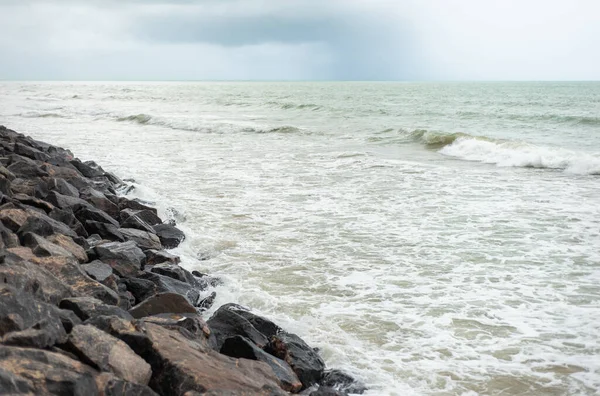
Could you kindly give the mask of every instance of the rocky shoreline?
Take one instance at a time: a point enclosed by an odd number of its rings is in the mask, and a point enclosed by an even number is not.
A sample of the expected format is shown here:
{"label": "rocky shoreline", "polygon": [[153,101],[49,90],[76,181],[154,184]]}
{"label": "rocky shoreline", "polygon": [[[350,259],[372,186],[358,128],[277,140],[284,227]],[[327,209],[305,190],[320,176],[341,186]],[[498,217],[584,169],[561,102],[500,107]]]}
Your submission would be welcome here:
{"label": "rocky shoreline", "polygon": [[147,203],[125,197],[131,186],[92,161],[82,162],[68,150],[45,143],[0,126],[0,395],[187,395],[284,395],[292,393],[316,396],[340,395],[365,392],[365,386],[339,370],[328,370],[317,352],[296,335],[287,332],[271,321],[235,304],[222,305],[206,322],[200,314],[212,305],[216,294],[212,289],[220,279],[179,267],[180,258],[165,251],[179,245],[186,237],[173,220],[164,222]]}

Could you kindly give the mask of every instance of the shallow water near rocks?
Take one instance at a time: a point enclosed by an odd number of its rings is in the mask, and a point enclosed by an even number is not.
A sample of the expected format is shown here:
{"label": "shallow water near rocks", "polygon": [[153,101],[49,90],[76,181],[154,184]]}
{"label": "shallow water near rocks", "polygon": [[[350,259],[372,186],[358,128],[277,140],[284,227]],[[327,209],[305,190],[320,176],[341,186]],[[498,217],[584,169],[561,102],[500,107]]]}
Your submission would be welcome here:
{"label": "shallow water near rocks", "polygon": [[224,276],[215,306],[234,301],[272,318],[320,350],[329,367],[342,368],[368,383],[370,395],[539,395],[594,394],[600,387],[600,115],[600,83],[441,84],[393,83],[181,83],[0,83],[0,124],[72,150],[79,158],[97,160],[105,169],[136,180],[135,196],[155,202],[163,213],[174,208],[188,240],[176,250],[186,267]]}

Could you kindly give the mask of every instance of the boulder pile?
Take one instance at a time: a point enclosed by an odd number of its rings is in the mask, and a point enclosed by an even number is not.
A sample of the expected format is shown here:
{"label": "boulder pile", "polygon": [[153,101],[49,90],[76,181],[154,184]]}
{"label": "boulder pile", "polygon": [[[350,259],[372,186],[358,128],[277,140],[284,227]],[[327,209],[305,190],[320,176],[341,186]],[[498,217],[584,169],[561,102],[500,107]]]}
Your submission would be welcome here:
{"label": "boulder pile", "polygon": [[39,141],[0,126],[0,395],[137,395],[286,395],[292,393],[317,396],[363,393],[366,387],[339,370],[327,370],[318,352],[296,335],[287,332],[271,321],[235,304],[222,305],[206,322],[201,314],[213,304],[218,278],[180,267],[180,258],[166,251],[179,245],[186,237],[173,221],[164,222],[148,203],[125,197],[132,187],[92,161],[81,162],[68,150]]}

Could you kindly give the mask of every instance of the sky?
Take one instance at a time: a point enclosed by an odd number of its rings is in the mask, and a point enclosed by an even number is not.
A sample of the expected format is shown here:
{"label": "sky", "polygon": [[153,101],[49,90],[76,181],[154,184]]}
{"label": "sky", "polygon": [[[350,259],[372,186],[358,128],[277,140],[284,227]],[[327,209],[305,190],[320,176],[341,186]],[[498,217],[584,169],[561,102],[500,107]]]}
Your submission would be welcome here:
{"label": "sky", "polygon": [[600,0],[171,0],[0,0],[0,80],[420,80],[600,80]]}

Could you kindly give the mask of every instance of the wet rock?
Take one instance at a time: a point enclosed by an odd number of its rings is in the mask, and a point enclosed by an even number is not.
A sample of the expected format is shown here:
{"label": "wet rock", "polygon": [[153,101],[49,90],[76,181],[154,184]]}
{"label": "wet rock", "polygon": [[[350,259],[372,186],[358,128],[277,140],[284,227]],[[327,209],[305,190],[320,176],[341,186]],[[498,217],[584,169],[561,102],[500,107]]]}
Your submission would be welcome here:
{"label": "wet rock", "polygon": [[79,245],[71,238],[67,236],[60,234],[54,234],[46,238],[48,241],[62,248],[72,254],[80,263],[84,263],[88,261],[88,258],[84,248]]}
{"label": "wet rock", "polygon": [[96,221],[86,220],[84,226],[88,234],[96,234],[100,235],[104,239],[108,239],[106,240],[125,242],[125,237],[119,231],[117,227],[111,224]]}
{"label": "wet rock", "polygon": [[106,304],[97,299],[89,297],[73,297],[62,300],[58,306],[63,309],[67,309],[72,311],[83,321],[95,316],[115,316],[132,321],[133,317],[128,312],[123,310],[116,306]]}
{"label": "wet rock", "polygon": [[65,345],[66,349],[78,356],[80,360],[104,372],[111,372],[123,379],[130,382],[142,385],[147,385],[152,374],[150,366],[140,357],[133,352],[130,347],[122,341],[90,325],[78,325],[73,328]]}
{"label": "wet rock", "polygon": [[126,240],[130,240],[135,242],[142,250],[151,249],[158,250],[162,248],[161,242],[155,233],[151,233],[137,229],[129,228],[120,228],[118,231],[124,236]]}
{"label": "wet rock", "polygon": [[66,333],[59,316],[58,309],[54,306],[36,300],[30,295],[3,285],[0,289],[0,342],[6,345],[15,345],[27,347],[45,348],[66,341]]}
{"label": "wet rock", "polygon": [[119,213],[119,209],[117,205],[112,202],[105,194],[92,188],[86,188],[80,191],[80,197],[100,210],[106,213],[114,219],[118,217]]}
{"label": "wet rock", "polygon": [[200,283],[190,272],[183,268],[177,265],[162,263],[153,266],[150,271],[157,274],[166,276],[189,284],[190,286],[198,288],[200,287]]}
{"label": "wet rock", "polygon": [[64,284],[69,285],[75,295],[91,296],[99,299],[108,304],[114,304],[118,303],[118,296],[114,291],[87,276],[74,258],[61,256],[39,257],[35,256],[30,248],[24,247],[7,249],[10,253],[24,260],[29,261],[45,269],[51,273]]}
{"label": "wet rock", "polygon": [[79,198],[79,192],[73,185],[69,183],[65,180],[61,178],[50,178],[48,182],[48,189],[54,191],[55,191],[64,196],[69,196]]}
{"label": "wet rock", "polygon": [[165,248],[170,249],[177,247],[185,239],[185,235],[182,231],[175,227],[167,224],[158,224],[153,227],[162,244]]}
{"label": "wet rock", "polygon": [[179,294],[185,297],[192,305],[196,305],[200,296],[199,290],[193,287],[189,284],[169,277],[154,273],[145,272],[138,275],[138,278],[149,280],[153,282],[157,287],[159,292],[171,292]]}
{"label": "wet rock", "polygon": [[169,253],[163,250],[157,250],[149,249],[144,252],[146,256],[146,265],[150,265],[154,266],[154,265],[163,263],[172,264],[176,265],[180,263],[180,257]]}
{"label": "wet rock", "polygon": [[62,282],[49,271],[37,265],[24,260],[17,256],[8,253],[5,257],[0,257],[0,279],[5,284],[31,295],[41,301],[56,305],[63,299],[73,295],[73,290],[67,285]]}
{"label": "wet rock", "polygon": [[75,258],[73,254],[61,247],[57,245],[52,243],[44,238],[38,235],[31,233],[26,233],[21,237],[23,246],[29,247],[35,255],[40,257],[57,256],[61,256],[66,257]]}
{"label": "wet rock", "polygon": [[237,315],[241,316],[247,320],[261,333],[268,339],[269,339],[283,331],[280,327],[273,322],[263,317],[254,314],[246,308],[242,306],[235,304],[230,303],[224,305],[219,309],[233,310]]}
{"label": "wet rock", "polygon": [[302,383],[305,388],[319,382],[323,376],[325,365],[323,361],[316,351],[305,343],[301,338],[294,334],[286,333],[280,333],[272,337],[265,351],[287,362],[292,368]]}
{"label": "wet rock", "polygon": [[92,178],[100,176],[103,176],[103,171],[96,166],[96,167],[91,166],[76,159],[70,162],[82,175],[88,178]]}
{"label": "wet rock", "polygon": [[102,210],[96,208],[90,207],[82,207],[76,211],[75,214],[79,221],[85,224],[86,221],[92,221],[110,224],[118,228],[120,224],[107,213]]}
{"label": "wet rock", "polygon": [[201,299],[199,301],[196,305],[196,306],[200,311],[204,311],[210,309],[214,303],[214,302],[216,298],[216,292],[212,291],[208,296]]}
{"label": "wet rock", "polygon": [[140,303],[150,297],[154,295],[159,293],[159,289],[155,283],[149,280],[137,278],[124,278],[119,281],[124,284],[129,292],[134,296],[136,303]]}
{"label": "wet rock", "polygon": [[362,383],[358,381],[348,374],[343,372],[339,370],[329,370],[324,373],[323,377],[320,382],[321,387],[328,387],[336,390],[342,392],[352,394],[363,394],[367,390],[366,386]]}
{"label": "wet rock", "polygon": [[0,345],[0,373],[3,373],[4,381],[10,384],[8,388],[3,387],[3,394],[6,389],[15,389],[26,392],[31,395],[71,395],[75,396],[98,395],[98,391],[94,379],[97,374],[96,370],[63,354],[37,349],[13,347]]}
{"label": "wet rock", "polygon": [[262,349],[269,344],[267,337],[255,328],[249,321],[239,314],[229,306],[225,306],[219,308],[207,322],[212,334],[215,336],[217,350],[220,350],[226,339],[237,336],[242,336],[248,339]]}
{"label": "wet rock", "polygon": [[289,392],[295,393],[301,390],[302,384],[295,373],[286,362],[271,355],[259,348],[252,342],[246,338],[241,336],[235,336],[225,340],[220,350],[221,353],[234,358],[242,358],[261,361],[267,363],[272,369],[280,384],[281,388]]}
{"label": "wet rock", "polygon": [[160,293],[147,299],[129,310],[129,312],[134,318],[138,318],[165,313],[197,313],[196,309],[189,303],[187,299],[179,294],[173,293]]}
{"label": "wet rock", "polygon": [[131,228],[140,230],[145,231],[149,233],[155,233],[155,232],[151,225],[146,222],[136,215],[131,215],[121,222],[121,228]]}
{"label": "wet rock", "polygon": [[80,208],[90,206],[87,202],[81,199],[77,196],[65,195],[62,194],[57,191],[50,191],[47,196],[46,200],[56,207],[67,210],[72,211]]}
{"label": "wet rock", "polygon": [[[201,344],[190,340],[182,335],[151,323],[144,323],[144,332],[151,342],[151,347],[140,350],[133,349],[151,364],[153,372],[150,386],[161,394],[178,395],[183,395],[187,392],[194,391],[204,394],[234,395],[238,394],[284,396],[285,392],[279,388],[277,380],[269,366],[262,362],[243,359],[234,359],[215,352]],[[185,350],[185,354],[180,353]]]}
{"label": "wet rock", "polygon": [[100,373],[95,379],[96,384],[98,389],[101,390],[101,396],[159,396],[152,389],[146,386],[122,380],[108,373]]}
{"label": "wet rock", "polygon": [[333,388],[322,386],[324,387],[318,387],[318,389],[311,392],[310,392],[309,396],[347,396],[347,393],[342,392],[337,390]]}
{"label": "wet rock", "polygon": [[20,235],[30,232],[42,236],[42,237],[49,236],[53,234],[63,234],[71,237],[75,237],[78,235],[66,225],[51,218],[44,214],[33,212],[27,212],[28,216],[26,220],[23,224],[16,232]]}
{"label": "wet rock", "polygon": [[132,241],[126,242],[113,242],[100,244],[95,246],[94,250],[100,260],[110,265],[117,274],[122,277],[135,276],[140,272],[145,255],[139,247]]}
{"label": "wet rock", "polygon": [[143,203],[139,202],[139,200],[130,200],[126,198],[120,196],[118,205],[121,211],[125,209],[130,209],[142,211],[143,210],[147,210],[155,214],[157,214],[157,209],[146,205]]}
{"label": "wet rock", "polygon": [[39,166],[32,160],[26,161],[23,157],[17,161],[10,164],[7,168],[11,173],[18,177],[25,178],[30,178],[48,176],[48,173]]}
{"label": "wet rock", "polygon": [[[125,221],[130,217],[135,215],[140,219],[151,226],[157,225],[158,224],[162,224],[162,219],[156,215],[156,211],[146,209],[142,210],[128,209],[123,209],[120,213],[120,218],[122,222]],[[136,228],[135,226],[131,228]]]}
{"label": "wet rock", "polygon": [[159,325],[165,328],[178,331],[187,338],[201,343],[203,345],[207,345],[211,334],[208,326],[199,314],[193,313],[165,313],[146,317],[140,319],[139,323],[151,323]]}

